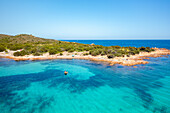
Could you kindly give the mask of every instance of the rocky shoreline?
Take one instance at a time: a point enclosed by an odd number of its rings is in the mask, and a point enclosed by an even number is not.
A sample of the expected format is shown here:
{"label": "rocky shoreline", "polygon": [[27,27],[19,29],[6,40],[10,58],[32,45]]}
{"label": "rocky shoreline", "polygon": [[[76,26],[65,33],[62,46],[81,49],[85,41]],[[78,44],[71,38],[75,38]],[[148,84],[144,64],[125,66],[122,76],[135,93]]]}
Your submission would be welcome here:
{"label": "rocky shoreline", "polygon": [[125,66],[132,66],[137,67],[133,65],[146,64],[150,63],[149,62],[144,60],[145,59],[149,59],[149,57],[160,57],[164,55],[170,55],[170,50],[163,48],[152,48],[156,51],[151,52],[147,53],[149,52],[142,52],[138,54],[134,55],[129,56],[131,57],[124,56],[126,57],[117,57],[110,59],[107,58],[107,56],[93,56],[89,55],[83,56],[82,54],[84,53],[81,53],[77,55],[73,55],[69,54],[69,56],[66,52],[63,56],[55,55],[48,55],[48,54],[41,56],[31,56],[31,55],[16,57],[11,54],[5,54],[2,52],[0,53],[0,57],[12,59],[16,61],[31,60],[40,60],[57,59],[76,59],[89,60],[93,61],[106,62],[110,64],[111,66],[115,64],[119,64]]}

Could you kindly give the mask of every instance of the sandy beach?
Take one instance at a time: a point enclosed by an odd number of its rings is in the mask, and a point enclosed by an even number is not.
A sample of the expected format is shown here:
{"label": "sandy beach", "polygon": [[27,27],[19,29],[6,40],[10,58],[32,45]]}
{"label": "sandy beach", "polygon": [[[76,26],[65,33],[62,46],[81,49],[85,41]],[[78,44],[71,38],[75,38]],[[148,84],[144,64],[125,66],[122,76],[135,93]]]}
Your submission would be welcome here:
{"label": "sandy beach", "polygon": [[170,54],[170,50],[163,48],[152,48],[156,51],[150,52],[139,52],[141,53],[134,55],[129,56],[131,57],[124,56],[126,57],[117,57],[109,59],[108,59],[106,55],[104,56],[99,55],[97,56],[86,55],[84,56],[83,54],[88,52],[72,52],[74,53],[63,52],[63,54],[61,57],[59,54],[53,55],[49,55],[49,53],[46,53],[41,56],[35,56],[31,55],[21,56],[17,57],[13,56],[13,53],[17,51],[8,51],[8,53],[2,52],[0,52],[0,57],[12,59],[16,61],[29,60],[39,60],[56,59],[81,59],[95,61],[106,62],[110,64],[110,65],[119,64],[123,65],[124,66],[132,66],[140,64],[146,64],[150,62],[143,60],[145,59],[149,59],[149,57],[161,57],[163,55],[168,55]]}

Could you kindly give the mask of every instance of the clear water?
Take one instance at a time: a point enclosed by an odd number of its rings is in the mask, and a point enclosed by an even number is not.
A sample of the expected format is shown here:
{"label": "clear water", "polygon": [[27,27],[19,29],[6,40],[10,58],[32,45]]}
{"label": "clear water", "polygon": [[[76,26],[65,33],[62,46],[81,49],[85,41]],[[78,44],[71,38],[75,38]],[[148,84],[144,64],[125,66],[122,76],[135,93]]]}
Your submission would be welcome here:
{"label": "clear water", "polygon": [[[17,62],[12,60],[1,58],[0,61],[0,109],[1,113],[170,113],[170,55],[167,59],[167,57],[152,58],[148,61],[151,63],[144,65],[138,65],[138,68],[117,65],[113,66],[109,66],[106,64],[102,64],[98,62],[94,62],[86,60],[55,60],[33,61],[23,61]],[[69,72],[66,77],[63,72],[66,70]]]}

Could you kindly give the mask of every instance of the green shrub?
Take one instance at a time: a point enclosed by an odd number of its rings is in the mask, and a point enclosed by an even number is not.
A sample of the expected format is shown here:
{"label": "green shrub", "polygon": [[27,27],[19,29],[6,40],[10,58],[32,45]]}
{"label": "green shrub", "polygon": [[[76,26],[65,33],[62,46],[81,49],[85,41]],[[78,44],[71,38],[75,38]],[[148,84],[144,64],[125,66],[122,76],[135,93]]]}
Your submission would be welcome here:
{"label": "green shrub", "polygon": [[134,47],[129,47],[130,52],[131,51],[135,51],[137,49]]}
{"label": "green shrub", "polygon": [[70,50],[67,51],[69,52],[74,52],[74,49],[70,49]]}
{"label": "green shrub", "polygon": [[110,60],[110,58],[114,58],[115,56],[112,54],[108,54],[107,56]]}
{"label": "green shrub", "polygon": [[151,48],[150,47],[146,47],[146,49],[150,50]]}
{"label": "green shrub", "polygon": [[135,54],[139,54],[141,52],[139,50],[135,50],[134,52]]}
{"label": "green shrub", "polygon": [[86,56],[84,55],[89,55],[89,53],[85,53],[82,55]]}
{"label": "green shrub", "polygon": [[30,53],[36,53],[37,51],[37,49],[36,48],[32,48],[30,51],[29,49]]}
{"label": "green shrub", "polygon": [[123,55],[120,53],[116,53],[118,54],[114,54],[115,56],[120,57]]}
{"label": "green shrub", "polygon": [[102,56],[108,54],[104,51],[102,51],[101,54]]}
{"label": "green shrub", "polygon": [[129,52],[128,51],[129,55],[135,55],[135,52],[133,51]]}
{"label": "green shrub", "polygon": [[151,52],[151,51],[146,49],[145,52]]}
{"label": "green shrub", "polygon": [[92,56],[96,56],[100,54],[100,52],[96,50],[97,51],[90,51],[90,53]]}
{"label": "green shrub", "polygon": [[23,56],[24,56],[29,54],[27,51],[23,50],[20,52],[22,57]]}
{"label": "green shrub", "polygon": [[38,56],[43,55],[41,53],[37,52],[33,53],[34,56]]}
{"label": "green shrub", "polygon": [[60,52],[64,51],[60,48],[57,48],[55,49],[59,52]]}
{"label": "green shrub", "polygon": [[91,54],[92,56],[96,56],[99,55],[95,52],[92,52]]}
{"label": "green shrub", "polygon": [[77,50],[76,51],[80,52],[85,51],[84,48],[79,47],[75,49]]}
{"label": "green shrub", "polygon": [[0,45],[0,52],[2,52],[6,50],[4,46]]}
{"label": "green shrub", "polygon": [[27,51],[23,50],[20,52],[16,52],[15,51],[14,56],[24,56],[29,54]]}
{"label": "green shrub", "polygon": [[14,50],[15,51],[23,48],[23,46],[21,45],[11,45],[8,47],[10,50]]}
{"label": "green shrub", "polygon": [[24,49],[27,50],[31,49],[31,45],[27,44],[25,46],[24,44]]}
{"label": "green shrub", "polygon": [[50,49],[49,52],[50,55],[53,55],[58,53],[58,51],[54,49]]}
{"label": "green shrub", "polygon": [[89,51],[91,49],[87,47],[82,49],[86,50],[84,51]]}
{"label": "green shrub", "polygon": [[107,54],[109,54],[113,52],[113,50],[112,49],[108,49],[107,52]]}
{"label": "green shrub", "polygon": [[118,52],[118,53],[123,54],[127,53],[126,52],[121,50],[119,51]]}
{"label": "green shrub", "polygon": [[64,55],[62,54],[64,53],[60,53],[60,56]]}
{"label": "green shrub", "polygon": [[115,50],[114,50],[110,53],[112,54],[116,54],[119,53]]}
{"label": "green shrub", "polygon": [[14,55],[15,56],[24,56],[29,54],[27,51],[23,50],[19,52],[15,52]]}
{"label": "green shrub", "polygon": [[48,52],[48,49],[44,47],[42,48],[40,48],[39,52],[42,53]]}
{"label": "green shrub", "polygon": [[92,50],[90,50],[89,53],[90,54],[94,51]]}
{"label": "green shrub", "polygon": [[138,48],[142,51],[143,51],[147,48],[143,47]]}
{"label": "green shrub", "polygon": [[12,55],[17,56],[21,56],[21,53],[20,52],[16,52]]}
{"label": "green shrub", "polygon": [[122,47],[118,46],[112,46],[112,47],[117,49]]}
{"label": "green shrub", "polygon": [[65,46],[65,51],[68,51],[74,48],[68,46],[66,48]]}
{"label": "green shrub", "polygon": [[19,52],[16,52],[12,55],[17,56],[22,56],[29,55],[29,53],[27,51],[23,50]]}

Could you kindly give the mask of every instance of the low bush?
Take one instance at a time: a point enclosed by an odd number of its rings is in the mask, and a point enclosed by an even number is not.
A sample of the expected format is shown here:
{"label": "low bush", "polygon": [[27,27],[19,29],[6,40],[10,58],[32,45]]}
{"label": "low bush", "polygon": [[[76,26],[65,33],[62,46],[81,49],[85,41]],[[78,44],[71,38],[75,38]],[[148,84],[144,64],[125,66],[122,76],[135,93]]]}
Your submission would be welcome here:
{"label": "low bush", "polygon": [[41,53],[37,52],[33,53],[34,56],[38,56],[43,55]]}
{"label": "low bush", "polygon": [[139,54],[140,52],[141,51],[137,50],[133,52],[136,54]]}
{"label": "low bush", "polygon": [[16,52],[12,55],[17,56],[21,56],[21,53],[20,52]]}
{"label": "low bush", "polygon": [[135,52],[133,51],[129,52],[128,51],[129,55],[135,55]]}
{"label": "low bush", "polygon": [[96,50],[97,51],[92,51],[89,53],[93,56],[96,56],[100,54],[100,52]]}
{"label": "low bush", "polygon": [[33,48],[29,50],[30,53],[34,53],[38,51],[37,50],[36,48]]}
{"label": "low bush", "polygon": [[113,52],[113,50],[112,49],[108,49],[107,52],[107,54],[109,54]]}
{"label": "low bush", "polygon": [[70,50],[67,51],[69,52],[74,52],[74,49],[70,49]]}
{"label": "low bush", "polygon": [[4,46],[0,45],[0,52],[2,52],[6,50]]}
{"label": "low bush", "polygon": [[107,55],[108,54],[104,51],[101,52],[102,57],[103,55]]}
{"label": "low bush", "polygon": [[15,51],[23,48],[23,46],[21,45],[11,45],[8,47],[10,50],[14,50]]}
{"label": "low bush", "polygon": [[89,55],[89,53],[85,53],[82,55],[86,56],[84,55]]}
{"label": "low bush", "polygon": [[107,56],[110,60],[110,58],[114,58],[114,55],[112,54],[108,54]]}
{"label": "low bush", "polygon": [[43,47],[44,48],[40,48],[39,51],[41,53],[49,52],[48,51],[48,49]]}
{"label": "low bush", "polygon": [[23,50],[19,52],[16,52],[12,55],[17,56],[24,56],[29,54],[27,51]]}
{"label": "low bush", "polygon": [[27,51],[23,50],[21,52],[21,56],[24,56],[29,54]]}
{"label": "low bush", "polygon": [[64,53],[60,53],[60,56],[64,55],[62,54]]}
{"label": "low bush", "polygon": [[142,51],[143,51],[147,48],[143,47],[138,48]]}
{"label": "low bush", "polygon": [[116,54],[113,54],[117,57],[121,57],[123,55],[119,53]]}
{"label": "low bush", "polygon": [[49,52],[50,55],[53,55],[58,53],[57,50],[53,49],[50,49]]}

